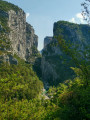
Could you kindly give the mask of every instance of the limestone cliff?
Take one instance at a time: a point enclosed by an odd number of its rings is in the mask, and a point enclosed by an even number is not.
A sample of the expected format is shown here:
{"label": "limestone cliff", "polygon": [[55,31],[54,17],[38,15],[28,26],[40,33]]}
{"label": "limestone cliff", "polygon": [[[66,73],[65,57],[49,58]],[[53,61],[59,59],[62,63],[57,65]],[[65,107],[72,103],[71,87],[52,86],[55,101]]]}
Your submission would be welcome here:
{"label": "limestone cliff", "polygon": [[[74,66],[73,62],[71,62],[71,58],[63,52],[59,45],[58,46],[58,41],[54,38],[60,35],[66,42],[72,44],[72,45],[71,49],[75,48],[76,49],[79,51],[80,50],[84,51],[85,45],[86,47],[89,43],[90,45],[90,26],[86,25],[80,25],[67,22],[63,21],[59,21],[59,22],[54,23],[53,34],[52,41],[49,40],[49,44],[47,44],[47,40],[45,38],[44,40],[45,46],[43,50],[42,57],[42,63],[41,61],[42,65],[41,64],[42,68],[42,77],[44,81],[45,84],[52,85],[57,85],[59,83],[72,78],[74,77],[74,72],[69,68],[73,66]],[[46,86],[47,88],[47,85]]]}
{"label": "limestone cliff", "polygon": [[3,33],[7,36],[8,36],[8,40],[10,41],[10,46],[9,53],[11,50],[12,55],[16,54],[21,58],[27,61],[27,57],[28,59],[33,53],[33,48],[34,46],[36,50],[37,49],[38,43],[38,39],[37,34],[36,36],[34,30],[32,26],[26,22],[26,15],[24,11],[18,7],[14,5],[4,1],[0,1],[0,32],[1,30],[0,35]]}
{"label": "limestone cliff", "polygon": [[38,36],[36,35],[35,34],[34,30],[32,26],[30,24],[26,23],[26,59],[28,59],[34,52],[34,48],[33,50],[34,46],[36,49],[38,46]]}
{"label": "limestone cliff", "polygon": [[8,12],[9,17],[8,20],[8,26],[10,29],[9,38],[11,42],[11,44],[13,55],[15,53],[22,58],[25,59],[26,51],[26,17],[25,13],[21,10],[19,10],[16,14],[16,11],[11,10],[9,11]]}

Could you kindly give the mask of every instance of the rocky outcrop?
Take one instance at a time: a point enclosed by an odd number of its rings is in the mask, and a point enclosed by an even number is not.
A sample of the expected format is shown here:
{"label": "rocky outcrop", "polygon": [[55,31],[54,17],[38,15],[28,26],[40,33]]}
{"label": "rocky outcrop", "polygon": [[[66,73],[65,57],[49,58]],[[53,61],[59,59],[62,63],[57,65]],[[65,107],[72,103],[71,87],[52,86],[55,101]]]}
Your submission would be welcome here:
{"label": "rocky outcrop", "polygon": [[[44,83],[48,84],[48,86],[52,85],[58,85],[58,83],[63,82],[65,80],[71,79],[75,77],[74,73],[71,69],[70,67],[74,66],[74,64],[71,59],[70,56],[65,54],[62,50],[56,39],[56,37],[60,35],[66,42],[72,44],[71,49],[75,48],[75,49],[84,51],[84,49],[89,43],[90,45],[90,36],[89,32],[90,30],[90,26],[86,25],[80,25],[67,22],[63,21],[58,21],[60,22],[54,23],[53,34],[52,40],[47,42],[48,41],[45,38],[44,40],[45,46],[42,53],[42,60],[41,64],[42,70],[42,76]],[[47,88],[47,84],[45,87]],[[46,40],[46,43],[45,43],[45,39]],[[47,43],[49,44],[45,44]]]}
{"label": "rocky outcrop", "polygon": [[51,42],[53,38],[52,37],[48,37],[48,36],[44,38],[44,49],[45,47],[46,46]]}
{"label": "rocky outcrop", "polygon": [[4,55],[0,55],[0,63],[4,62],[10,64],[8,65],[12,64],[17,65],[18,63],[17,59],[15,58],[11,55],[2,54]]}
{"label": "rocky outcrop", "polygon": [[[14,54],[12,55],[16,54],[21,58],[27,61],[27,57],[28,59],[33,53],[33,48],[37,49],[38,43],[38,37],[39,36],[35,35],[34,30],[32,26],[30,24],[26,23],[26,15],[24,11],[16,6],[12,5],[12,4],[2,1],[1,4],[2,7],[0,9],[0,29],[1,33],[4,28],[4,30],[8,29],[8,32],[3,32],[7,34],[10,41],[10,46],[11,50],[10,51]],[[9,6],[9,7],[5,9],[4,7],[3,9],[3,2],[8,6]]]}
{"label": "rocky outcrop", "polygon": [[54,36],[60,36],[58,35],[62,36],[65,41],[71,43],[74,47],[74,44],[77,45],[75,44],[79,45],[79,48],[82,48],[89,43],[90,43],[90,31],[89,33],[90,29],[90,26],[89,25],[79,24],[70,23],[65,21],[59,21],[55,23],[54,22],[53,35]]}
{"label": "rocky outcrop", "polygon": [[59,77],[59,76],[56,70],[55,69],[56,65],[52,63],[49,62],[51,61],[46,60],[46,57],[42,57],[41,65],[42,69],[41,67],[42,71],[42,77],[45,88],[46,89],[50,88],[49,87],[49,85],[53,85],[54,84],[55,86],[54,82],[55,84],[55,79],[56,81]]}
{"label": "rocky outcrop", "polygon": [[33,47],[37,48],[38,46],[38,36],[36,35],[35,34],[34,30],[32,26],[30,24],[26,23],[26,59],[33,54],[33,50],[32,47]]}
{"label": "rocky outcrop", "polygon": [[11,10],[7,13],[9,14],[8,25],[10,29],[9,38],[10,38],[13,55],[15,53],[20,57],[24,59],[25,59],[26,51],[26,17],[25,13],[21,10],[17,12],[16,12],[12,10]]}

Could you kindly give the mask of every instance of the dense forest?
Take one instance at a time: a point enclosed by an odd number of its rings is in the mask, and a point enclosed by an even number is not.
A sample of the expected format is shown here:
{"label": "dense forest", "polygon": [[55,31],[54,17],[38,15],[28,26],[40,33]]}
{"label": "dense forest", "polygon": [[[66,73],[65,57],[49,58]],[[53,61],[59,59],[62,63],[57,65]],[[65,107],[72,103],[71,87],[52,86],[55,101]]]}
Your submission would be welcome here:
{"label": "dense forest", "polygon": [[[41,58],[42,57],[39,52],[35,53],[35,57],[34,55],[32,56],[37,58],[36,59],[35,63],[31,64],[31,61],[27,62],[27,61],[21,58],[16,54],[13,55],[12,52],[11,42],[8,36],[10,29],[6,23],[8,23],[7,15],[2,17],[2,15],[3,11],[7,13],[8,11],[12,9],[17,12],[17,11],[21,9],[14,5],[1,0],[0,1],[0,12],[2,12],[0,15],[0,120],[89,120],[90,118],[90,45],[88,44],[84,49],[84,51],[77,50],[75,46],[73,49],[72,44],[71,45],[66,42],[64,37],[60,35],[54,36],[57,41],[58,45],[65,55],[68,55],[71,59],[71,63],[72,61],[75,65],[70,67],[74,74],[74,78],[70,77],[70,79],[65,80],[64,81],[62,77],[62,82],[55,85],[51,85],[47,91],[43,91],[44,87],[43,81],[42,78],[40,66]],[[82,4],[86,13],[88,19],[88,6],[86,9],[85,4]],[[4,57],[8,57],[9,59],[13,59],[14,63],[9,61]],[[89,26],[90,21],[86,18],[88,25]],[[90,4],[90,0],[85,0],[89,2],[87,3]],[[76,27],[78,26],[74,26],[70,23],[71,26]],[[58,57],[58,62],[60,58],[61,57]],[[68,22],[64,22],[62,24],[66,23]],[[58,23],[60,25],[61,23],[62,22]],[[60,29],[58,28],[58,30],[62,30]],[[66,32],[68,31],[64,31],[62,32]],[[68,61],[68,59],[65,60]],[[54,43],[53,46],[55,45]],[[47,53],[42,53],[45,54]],[[47,95],[47,100],[46,98]]]}

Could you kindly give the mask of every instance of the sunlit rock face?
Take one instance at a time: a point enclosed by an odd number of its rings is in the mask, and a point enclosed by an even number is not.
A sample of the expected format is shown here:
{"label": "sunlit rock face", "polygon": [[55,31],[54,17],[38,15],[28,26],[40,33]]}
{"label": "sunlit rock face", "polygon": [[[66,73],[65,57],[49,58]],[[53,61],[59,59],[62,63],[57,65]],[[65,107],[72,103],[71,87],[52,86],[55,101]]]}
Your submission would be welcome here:
{"label": "sunlit rock face", "polygon": [[[35,34],[34,30],[32,26],[26,22],[26,15],[24,11],[16,6],[15,6],[11,4],[7,3],[7,4],[11,7],[7,9],[9,10],[3,8],[3,6],[0,10],[0,32],[5,31],[6,27],[5,29],[4,26],[7,26],[9,31],[7,32],[5,32],[3,33],[8,35],[8,39],[10,40],[11,44],[12,45],[10,45],[12,54],[16,54],[21,58],[25,60],[27,60],[27,58],[31,56],[33,52],[32,53],[33,46],[36,50],[37,49],[38,43],[38,36],[36,35]],[[5,23],[3,22],[5,19]],[[3,1],[2,2],[3,4]]]}
{"label": "sunlit rock face", "polygon": [[26,17],[25,13],[21,10],[17,12],[16,12],[12,10],[11,10],[7,13],[9,13],[8,25],[10,29],[10,32],[9,37],[11,42],[12,50],[13,53],[17,53],[17,55],[24,59],[25,59],[26,49]]}
{"label": "sunlit rock face", "polygon": [[9,36],[10,40],[12,44],[11,45],[13,49],[13,53],[17,53],[17,55],[24,59],[26,59],[32,55],[32,48],[34,45],[37,49],[38,43],[38,36],[36,35],[35,34],[34,30],[32,26],[30,24],[26,23],[26,14],[22,11],[24,10],[21,10],[17,12],[16,12],[12,10],[9,11],[9,16],[8,25],[11,30]]}

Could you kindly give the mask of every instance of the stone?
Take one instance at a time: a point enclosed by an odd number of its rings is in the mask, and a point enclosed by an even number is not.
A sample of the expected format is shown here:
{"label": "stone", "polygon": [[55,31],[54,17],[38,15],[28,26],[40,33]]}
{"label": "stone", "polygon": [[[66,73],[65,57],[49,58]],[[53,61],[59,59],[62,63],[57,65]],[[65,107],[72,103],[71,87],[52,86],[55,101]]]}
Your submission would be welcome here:
{"label": "stone", "polygon": [[48,36],[44,38],[44,49],[53,39],[53,37]]}
{"label": "stone", "polygon": [[36,35],[35,34],[34,30],[32,26],[30,24],[26,23],[26,59],[32,55],[33,53],[33,48],[32,50],[33,45],[37,50],[38,42],[38,36]]}
{"label": "stone", "polygon": [[7,13],[9,14],[8,25],[10,29],[9,38],[11,42],[11,45],[13,54],[16,54],[23,59],[25,59],[26,51],[26,17],[25,13],[21,10],[16,13],[15,11],[11,10]]}

